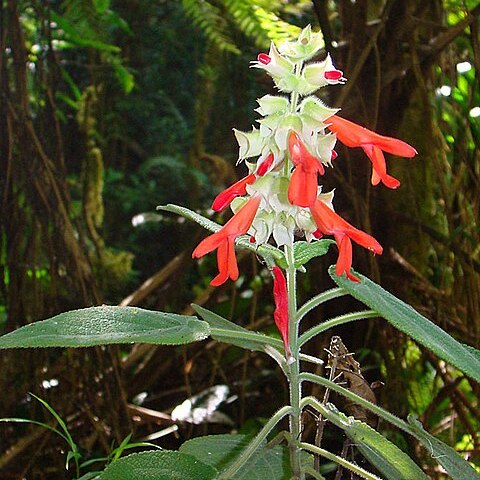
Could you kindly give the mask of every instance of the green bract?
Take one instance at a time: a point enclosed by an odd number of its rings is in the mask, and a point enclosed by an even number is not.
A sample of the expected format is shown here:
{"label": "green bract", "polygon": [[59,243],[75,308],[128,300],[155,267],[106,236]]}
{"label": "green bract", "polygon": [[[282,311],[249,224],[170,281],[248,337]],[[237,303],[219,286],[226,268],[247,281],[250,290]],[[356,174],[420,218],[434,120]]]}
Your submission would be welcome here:
{"label": "green bract", "polygon": [[337,113],[341,109],[337,108],[332,108],[327,106],[318,98],[309,96],[302,101],[299,107],[300,113],[307,115],[311,117],[317,122],[325,122],[328,118]]}
{"label": "green bract", "polygon": [[309,24],[308,26],[303,29],[298,39],[295,41],[284,42],[279,48],[280,53],[294,61],[304,61],[308,60],[317,54],[324,46],[323,34],[320,32],[313,33]]}
{"label": "green bract", "polygon": [[244,159],[260,155],[262,151],[264,144],[264,138],[260,135],[260,131],[254,128],[251,132],[243,132],[234,128],[233,130],[236,138],[239,145],[239,159]]}
{"label": "green bract", "polygon": [[273,114],[278,113],[284,113],[288,110],[290,105],[287,97],[270,95],[266,95],[256,100],[260,106],[256,110],[260,115],[264,116]]}

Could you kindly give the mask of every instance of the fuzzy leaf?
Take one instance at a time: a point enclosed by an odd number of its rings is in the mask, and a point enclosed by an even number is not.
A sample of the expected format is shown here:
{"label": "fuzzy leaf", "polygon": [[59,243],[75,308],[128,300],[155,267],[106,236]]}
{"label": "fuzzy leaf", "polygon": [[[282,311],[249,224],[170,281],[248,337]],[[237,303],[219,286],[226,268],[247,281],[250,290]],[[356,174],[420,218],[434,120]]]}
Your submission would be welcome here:
{"label": "fuzzy leaf", "polygon": [[478,472],[452,448],[439,440],[426,431],[420,421],[410,415],[408,418],[408,422],[412,428],[412,432],[429,451],[432,457],[443,466],[453,480],[480,480],[480,473]]}
{"label": "fuzzy leaf", "polygon": [[[311,242],[301,241],[294,242],[294,249],[295,267],[299,268],[305,264],[313,258],[325,255],[327,253],[330,246],[335,243],[333,240],[327,239],[323,239]],[[277,263],[281,268],[286,269],[287,267],[287,263],[284,257],[278,259]]]}
{"label": "fuzzy leaf", "polygon": [[411,458],[383,436],[365,423],[348,416],[341,412],[332,404],[327,404],[326,418],[338,427],[342,429],[346,434],[360,450],[367,459],[373,465],[389,480],[427,480],[428,478],[414,462]]}
{"label": "fuzzy leaf", "polygon": [[207,322],[211,328],[211,337],[219,342],[228,343],[246,349],[254,351],[265,351],[265,346],[268,344],[278,348],[282,348],[282,343],[280,340],[255,332],[250,331],[196,304],[192,304],[192,307],[198,315],[202,317]]}
{"label": "fuzzy leaf", "polygon": [[371,464],[375,466],[388,480],[428,480],[428,478],[413,460],[395,445],[379,433],[366,424],[360,421],[353,420],[345,431],[347,435]]}
{"label": "fuzzy leaf", "polygon": [[370,307],[395,327],[432,351],[440,358],[450,363],[480,383],[480,354],[475,352],[474,347],[467,347],[456,340],[438,326],[416,311],[409,305],[405,303],[363,275],[355,273],[360,279],[360,283],[352,282],[344,277],[338,277],[335,273],[335,267],[330,267],[329,272],[332,279],[354,297]]}
{"label": "fuzzy leaf", "polygon": [[180,206],[172,204],[163,205],[157,206],[157,210],[161,210],[171,212],[183,217],[187,219],[195,222],[207,230],[211,232],[216,232],[221,229],[221,225],[185,207]]}
{"label": "fuzzy leaf", "polygon": [[210,333],[208,324],[194,317],[146,310],[134,307],[101,306],[69,311],[58,315],[49,319],[32,323],[0,337],[0,348],[51,347],[88,347],[98,345],[132,343],[136,342],[169,345],[179,345],[202,340],[208,337]]}
{"label": "fuzzy leaf", "polygon": [[[245,435],[226,435],[214,435],[201,437],[190,440],[184,443],[180,448],[180,452],[191,455],[203,462],[214,467],[220,472],[228,467],[241,453],[248,445],[252,438]],[[249,460],[230,480],[262,480],[269,479],[288,480],[291,476],[290,469],[285,467],[288,465],[288,452],[285,448],[278,446],[271,448],[266,448],[265,447],[256,451]]]}
{"label": "fuzzy leaf", "polygon": [[102,472],[89,472],[85,474],[78,478],[78,480],[94,480],[102,478],[100,476]]}
{"label": "fuzzy leaf", "polygon": [[174,479],[191,480],[212,480],[217,477],[217,472],[213,467],[202,462],[190,455],[178,452],[163,450],[165,451],[143,452],[129,455],[114,462],[107,467],[100,477],[101,480],[170,480]]}
{"label": "fuzzy leaf", "polygon": [[[373,404],[349,390],[343,387],[322,377],[310,374],[303,374],[307,380],[329,388],[380,417],[400,429],[415,437],[427,450],[435,460],[443,466],[454,480],[480,479],[480,474],[464,459],[450,447],[431,435],[423,429],[423,425],[419,421],[412,417],[408,417],[408,423],[385,410],[377,405]],[[344,416],[332,405],[328,405],[329,408],[326,415],[328,419],[341,428],[345,428],[349,419]]]}

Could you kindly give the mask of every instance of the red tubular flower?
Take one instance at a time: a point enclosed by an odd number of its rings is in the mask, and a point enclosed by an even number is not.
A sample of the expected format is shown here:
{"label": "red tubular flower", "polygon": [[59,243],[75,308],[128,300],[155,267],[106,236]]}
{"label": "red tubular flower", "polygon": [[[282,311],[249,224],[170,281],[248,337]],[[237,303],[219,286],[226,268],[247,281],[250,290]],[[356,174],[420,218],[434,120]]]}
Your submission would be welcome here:
{"label": "red tubular flower", "polygon": [[339,254],[336,266],[336,275],[341,276],[344,272],[348,279],[357,282],[361,281],[350,272],[352,261],[352,247],[351,240],[377,254],[382,254],[383,249],[379,243],[373,237],[362,231],[355,228],[338,215],[320,200],[316,200],[315,204],[310,209],[315,222],[320,231],[326,234],[334,236],[339,250]]}
{"label": "red tubular flower", "polygon": [[276,266],[272,269],[274,276],[274,283],[273,290],[275,305],[274,317],[275,323],[282,337],[287,360],[291,357],[291,353],[288,336],[289,331],[288,294],[286,280],[281,269]]}
{"label": "red tubular flower", "polygon": [[361,147],[370,159],[372,163],[373,168],[371,181],[374,186],[381,182],[386,186],[393,189],[397,188],[401,184],[398,180],[387,174],[386,167],[386,163],[383,151],[403,157],[411,158],[416,155],[417,151],[407,143],[395,138],[383,136],[354,123],[340,117],[334,115],[327,120],[330,130],[335,133],[339,141],[349,147]]}
{"label": "red tubular flower", "polygon": [[233,200],[235,198],[246,194],[246,186],[253,183],[256,178],[254,174],[250,174],[245,177],[218,194],[214,200],[212,206],[212,210],[219,212],[226,208]]}
{"label": "red tubular flower", "polygon": [[273,163],[274,159],[274,157],[273,153],[270,153],[262,163],[258,166],[256,174],[259,176],[264,176],[267,172]]}
{"label": "red tubular flower", "polygon": [[317,190],[318,186],[317,179],[317,174],[324,175],[324,170],[323,166],[317,158],[310,154],[306,147],[296,132],[291,132],[289,136],[288,143],[290,157],[295,167],[290,180],[288,192],[288,198],[291,204],[302,207],[309,207],[313,205],[317,197]]}
{"label": "red tubular flower", "polygon": [[217,249],[217,262],[219,273],[210,283],[213,286],[218,286],[222,284],[230,277],[234,281],[238,279],[239,273],[235,253],[234,244],[237,237],[246,233],[252,224],[260,203],[260,197],[251,197],[245,205],[217,232],[202,240],[192,253],[192,258],[199,258]]}
{"label": "red tubular flower", "polygon": [[271,152],[259,166],[257,170],[256,175],[252,173],[237,182],[218,194],[212,204],[212,209],[215,211],[220,212],[230,205],[234,198],[245,195],[246,193],[246,186],[255,182],[256,176],[264,176],[274,161],[274,156]]}

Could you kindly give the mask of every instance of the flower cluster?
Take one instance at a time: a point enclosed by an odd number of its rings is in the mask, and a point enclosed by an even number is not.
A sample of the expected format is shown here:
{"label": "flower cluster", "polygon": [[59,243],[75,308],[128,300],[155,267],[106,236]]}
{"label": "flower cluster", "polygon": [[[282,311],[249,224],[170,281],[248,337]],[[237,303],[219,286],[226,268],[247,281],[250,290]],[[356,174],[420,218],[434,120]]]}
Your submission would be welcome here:
{"label": "flower cluster", "polygon": [[[345,83],[342,71],[336,69],[329,54],[323,61],[307,63],[323,46],[321,34],[312,32],[307,26],[296,41],[285,42],[278,48],[272,43],[269,53],[261,53],[251,67],[263,69],[271,76],[278,90],[288,95],[266,95],[258,99],[259,127],[249,132],[234,130],[239,146],[239,161],[245,161],[249,170],[248,175],[218,195],[211,206],[217,212],[230,206],[235,214],[220,230],[202,241],[192,253],[196,259],[216,249],[219,273],[210,284],[217,286],[229,279],[236,280],[239,274],[234,250],[235,240],[238,236],[248,234],[257,245],[268,243],[272,237],[277,246],[293,245],[295,235],[302,235],[310,243],[325,235],[333,235],[340,251],[336,266],[337,275],[345,274],[351,281],[360,281],[351,273],[352,257],[352,241],[377,254],[382,254],[382,247],[372,236],[355,228],[333,211],[333,191],[324,193],[318,183],[319,178],[338,156],[334,148],[337,140],[349,147],[361,147],[372,163],[372,185],[381,183],[390,188],[398,188],[399,181],[387,173],[384,152],[404,157],[413,157],[416,153],[415,149],[401,140],[379,135],[337,115],[338,109],[328,107],[312,93],[324,86]],[[279,272],[273,272],[277,285],[281,281]]]}

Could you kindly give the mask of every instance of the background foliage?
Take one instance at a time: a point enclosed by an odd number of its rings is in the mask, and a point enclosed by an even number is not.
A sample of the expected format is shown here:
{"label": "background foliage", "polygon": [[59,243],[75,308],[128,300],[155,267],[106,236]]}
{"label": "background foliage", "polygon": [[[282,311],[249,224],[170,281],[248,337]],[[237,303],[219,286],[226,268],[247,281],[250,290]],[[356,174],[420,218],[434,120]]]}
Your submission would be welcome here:
{"label": "background foliage", "polygon": [[[396,193],[370,189],[362,158],[342,150],[334,174],[340,213],[361,228],[373,232],[387,249],[380,259],[356,251],[356,267],[411,304],[462,342],[480,348],[479,213],[480,81],[479,8],[475,0],[382,1],[366,0],[354,2],[231,0],[98,0],[30,1],[0,0],[0,117],[1,253],[1,327],[4,332],[66,310],[103,303],[141,306],[189,314],[192,300],[255,330],[273,333],[270,277],[250,254],[242,254],[243,273],[236,288],[210,289],[207,279],[214,269],[208,258],[198,266],[188,258],[202,231],[154,209],[158,204],[175,203],[206,211],[214,194],[245,171],[235,166],[237,149],[230,128],[248,129],[254,121],[255,99],[271,90],[269,80],[247,68],[258,52],[309,23],[323,30],[326,46],[349,81],[343,89],[328,87],[326,102],[343,108],[343,115],[387,135],[400,134],[420,151],[415,161],[391,160],[390,164],[403,186]],[[52,417],[28,392],[48,400],[65,421],[86,458],[104,458],[132,432],[134,440],[148,440],[171,449],[197,434],[228,432],[241,426],[241,433],[253,434],[287,394],[273,363],[253,353],[245,355],[239,349],[208,343],[189,347],[142,346],[76,351],[14,351],[0,355],[1,417],[29,417],[50,424]],[[337,331],[362,366],[368,380],[386,384],[375,390],[379,404],[400,415],[415,413],[429,430],[478,463],[480,447],[478,409],[480,387],[439,361],[426,350],[380,323],[364,322],[362,329]],[[64,468],[63,442],[41,427],[1,424],[0,469],[3,478],[73,478]],[[394,429],[388,436],[417,459],[431,478],[442,478],[423,449]],[[214,414],[196,420],[177,416],[174,408],[193,395],[199,406],[215,398]],[[305,287],[315,291],[332,283],[326,271],[330,257],[301,279]],[[352,305],[335,304],[320,314],[328,316],[350,310]],[[340,450],[342,441],[335,430],[325,434],[331,448]],[[327,337],[309,346],[318,355],[329,343]],[[306,418],[306,434],[314,435],[315,421]],[[320,321],[312,315],[305,327]]]}

